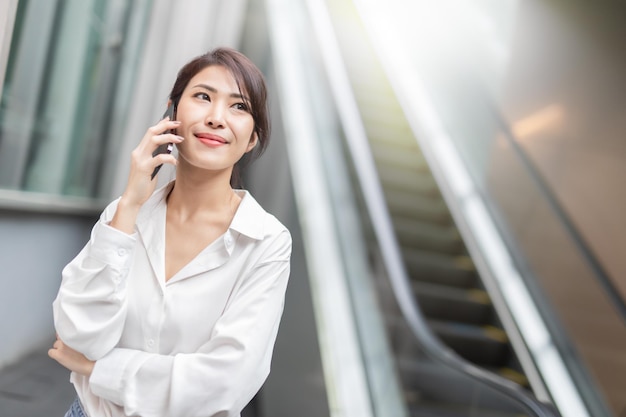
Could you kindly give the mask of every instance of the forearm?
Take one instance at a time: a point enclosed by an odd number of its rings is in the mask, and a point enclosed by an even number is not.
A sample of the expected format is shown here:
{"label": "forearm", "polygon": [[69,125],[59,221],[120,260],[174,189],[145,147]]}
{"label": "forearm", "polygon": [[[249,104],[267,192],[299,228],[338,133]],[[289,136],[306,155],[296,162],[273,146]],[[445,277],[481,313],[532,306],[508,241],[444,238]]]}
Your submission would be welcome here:
{"label": "forearm", "polygon": [[181,143],[184,138],[164,131],[174,129],[181,124],[177,121],[172,121],[167,118],[148,129],[141,141],[131,154],[131,166],[125,191],[119,201],[117,209],[110,225],[115,228],[130,235],[134,233],[137,216],[141,207],[149,198],[155,190],[157,182],[151,175],[156,166],[166,163],[176,165],[176,159],[170,154],[159,154],[154,157],[154,152],[157,147],[166,143]]}
{"label": "forearm", "polygon": [[231,417],[237,416],[258,390],[269,373],[272,352],[280,321],[289,269],[287,262],[273,262],[263,265],[240,286],[233,295],[234,300],[222,314],[213,328],[210,338],[194,352],[166,355],[134,349],[116,348],[97,362],[89,381],[91,390],[95,395],[122,406],[128,415],[154,416],[159,415],[194,416],[221,415]]}
{"label": "forearm", "polygon": [[141,207],[141,204],[133,203],[131,198],[123,196],[118,203],[117,209],[113,218],[110,223],[110,226],[127,234],[131,235],[134,233],[137,216]]}
{"label": "forearm", "polygon": [[166,355],[145,352],[138,350],[117,348],[96,362],[89,380],[90,390],[99,397],[124,407],[126,415],[159,416],[206,416],[221,415],[229,417],[239,416],[241,411],[259,389],[269,373],[269,357],[260,357],[253,353],[243,351],[233,345],[232,349],[210,352],[200,352],[188,354]]}
{"label": "forearm", "polygon": [[132,263],[136,239],[106,225],[106,216],[94,228],[90,241],[74,260],[64,268],[62,283],[53,305],[55,327],[62,340],[91,359],[96,359],[111,350],[118,342],[124,327],[126,315],[126,283]]}

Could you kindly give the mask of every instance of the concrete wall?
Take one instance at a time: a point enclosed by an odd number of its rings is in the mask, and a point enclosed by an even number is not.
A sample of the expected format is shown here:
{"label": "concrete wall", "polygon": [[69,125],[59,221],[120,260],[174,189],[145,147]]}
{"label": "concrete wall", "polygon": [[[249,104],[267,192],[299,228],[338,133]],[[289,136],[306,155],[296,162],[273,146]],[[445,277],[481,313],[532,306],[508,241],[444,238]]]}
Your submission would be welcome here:
{"label": "concrete wall", "polygon": [[80,249],[87,241],[92,224],[96,219],[88,216],[77,216],[26,212],[13,210],[0,210],[0,286],[0,368],[43,346],[51,345],[54,340],[54,333],[51,304],[56,294],[60,281],[61,271],[64,266]]}

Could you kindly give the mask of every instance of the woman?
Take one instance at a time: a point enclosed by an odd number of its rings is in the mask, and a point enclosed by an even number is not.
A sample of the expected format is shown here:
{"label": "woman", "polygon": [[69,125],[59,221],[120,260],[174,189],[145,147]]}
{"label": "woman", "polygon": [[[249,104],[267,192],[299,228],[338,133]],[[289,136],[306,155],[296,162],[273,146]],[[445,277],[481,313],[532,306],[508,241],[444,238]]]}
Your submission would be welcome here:
{"label": "woman", "polygon": [[[258,390],[268,374],[272,352],[282,311],[289,270],[291,239],[288,230],[273,217],[264,211],[247,191],[232,189],[231,182],[237,175],[237,164],[246,153],[261,153],[268,144],[269,124],[266,102],[266,89],[262,74],[244,55],[223,47],[196,58],[182,68],[171,91],[168,104],[175,107],[176,121],[166,118],[150,128],[132,154],[128,184],[122,196],[107,207],[92,231],[89,243],[64,270],[62,284],[53,305],[57,339],[48,355],[72,371],[71,378],[79,396],[66,415],[111,416],[237,416]],[[154,169],[163,163],[176,165],[176,180],[155,191]],[[178,160],[168,153],[152,156],[157,147],[173,142],[178,150]]]}

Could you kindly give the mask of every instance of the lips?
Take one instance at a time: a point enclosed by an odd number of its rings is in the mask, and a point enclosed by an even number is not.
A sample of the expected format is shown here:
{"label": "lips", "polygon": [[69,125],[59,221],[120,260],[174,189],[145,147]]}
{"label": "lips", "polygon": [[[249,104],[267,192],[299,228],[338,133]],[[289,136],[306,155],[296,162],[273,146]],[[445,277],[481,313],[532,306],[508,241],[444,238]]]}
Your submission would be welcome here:
{"label": "lips", "polygon": [[220,136],[212,134],[206,133],[196,133],[195,135],[199,141],[206,145],[211,147],[215,147],[224,145],[228,143],[225,139]]}

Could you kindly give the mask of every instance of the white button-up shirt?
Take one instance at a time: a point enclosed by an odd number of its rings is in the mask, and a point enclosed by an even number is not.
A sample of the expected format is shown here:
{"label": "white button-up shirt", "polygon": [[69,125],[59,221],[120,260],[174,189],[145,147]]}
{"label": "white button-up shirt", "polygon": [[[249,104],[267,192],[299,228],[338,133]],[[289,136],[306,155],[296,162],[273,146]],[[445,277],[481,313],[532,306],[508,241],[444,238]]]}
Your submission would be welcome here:
{"label": "white button-up shirt", "polygon": [[91,378],[72,373],[71,379],[87,413],[93,417],[140,416],[144,417],[237,416],[262,385],[269,372],[271,357],[282,311],[289,272],[291,241],[290,233],[276,218],[265,212],[247,191],[237,191],[242,200],[227,232],[207,247],[194,259],[166,282],[164,272],[166,196],[171,184],[157,191],[141,209],[133,236],[108,226],[117,206],[117,201],[108,206],[93,229],[90,241],[74,260],[64,268],[62,284],[53,306],[55,325],[59,337],[68,345],[96,362]]}

